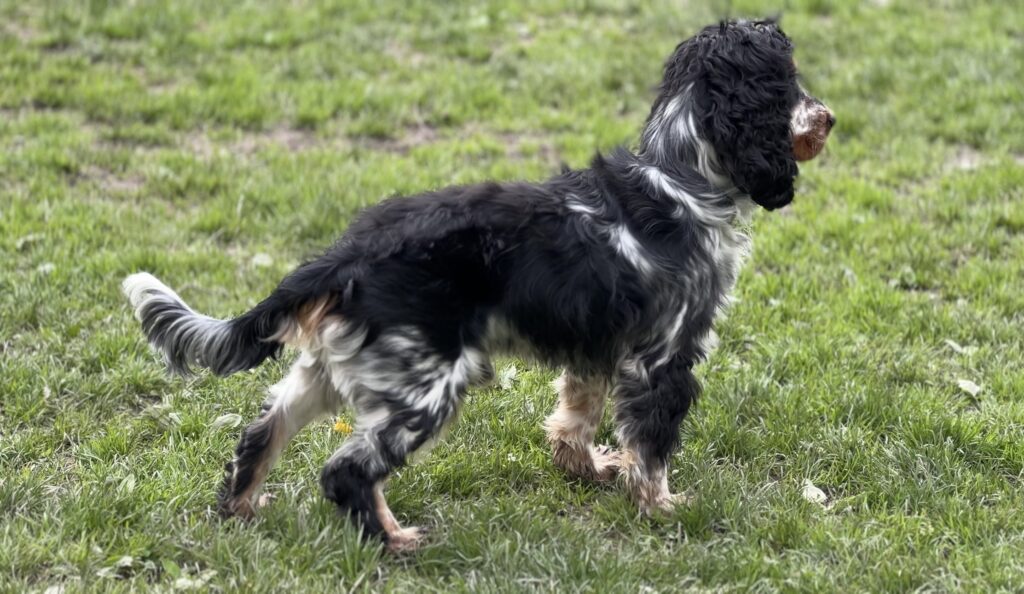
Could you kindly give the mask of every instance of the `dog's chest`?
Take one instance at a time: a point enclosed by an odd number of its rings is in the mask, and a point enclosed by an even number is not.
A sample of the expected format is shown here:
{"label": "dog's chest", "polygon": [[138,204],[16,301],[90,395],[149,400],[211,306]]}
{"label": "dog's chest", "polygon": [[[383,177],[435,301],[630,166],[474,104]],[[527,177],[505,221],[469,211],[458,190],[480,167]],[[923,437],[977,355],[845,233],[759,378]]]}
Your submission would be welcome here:
{"label": "dog's chest", "polygon": [[740,271],[750,248],[749,236],[731,227],[710,229],[704,243],[705,256],[683,273],[690,277],[684,279],[685,289],[665,301],[656,327],[661,328],[659,344],[666,354],[675,351],[688,344],[693,347],[698,358],[706,356],[717,346],[717,336],[713,329],[715,319],[721,317],[731,301],[731,295]]}
{"label": "dog's chest", "polygon": [[726,227],[716,230],[718,237],[711,255],[721,281],[719,289],[727,300],[734,287],[745,260],[750,251],[751,242],[748,236],[742,232],[732,227]]}

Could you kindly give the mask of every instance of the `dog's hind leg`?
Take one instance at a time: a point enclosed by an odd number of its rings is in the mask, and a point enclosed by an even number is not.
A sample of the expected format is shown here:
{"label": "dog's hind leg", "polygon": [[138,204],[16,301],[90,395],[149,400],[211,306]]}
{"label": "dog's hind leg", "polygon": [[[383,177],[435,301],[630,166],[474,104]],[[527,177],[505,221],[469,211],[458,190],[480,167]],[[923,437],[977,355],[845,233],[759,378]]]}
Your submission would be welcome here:
{"label": "dog's hind leg", "polygon": [[418,528],[402,529],[388,507],[383,494],[384,484],[391,472],[405,464],[413,453],[439,434],[446,423],[455,415],[461,394],[451,393],[436,407],[419,408],[396,406],[397,402],[388,398],[360,405],[354,433],[332,456],[322,471],[321,483],[325,496],[332,501],[362,529],[365,536],[380,536],[392,552],[411,550],[417,546],[420,534]]}
{"label": "dog's hind leg", "polygon": [[252,517],[255,511],[254,501],[268,473],[288,441],[310,422],[333,411],[338,404],[323,366],[307,353],[303,353],[293,365],[285,378],[270,388],[270,395],[258,419],[244,429],[233,460],[225,466],[226,474],[219,498],[219,511],[224,517],[237,516],[247,519]]}
{"label": "dog's hind leg", "polygon": [[668,463],[679,442],[679,427],[691,404],[699,396],[700,386],[692,372],[690,363],[680,357],[653,366],[644,361],[636,361],[622,373],[614,390],[617,436],[622,449],[620,453],[620,472],[633,499],[644,513],[667,510],[684,501],[682,497],[671,493],[668,484]]}
{"label": "dog's hind leg", "polygon": [[[354,432],[326,463],[321,475],[321,483],[325,496],[334,503],[362,529],[364,537],[379,537],[395,552],[415,549],[420,539],[418,529],[401,529],[384,500],[384,482],[394,470],[404,465],[413,454],[435,439],[456,416],[464,394],[469,386],[489,380],[494,374],[486,353],[466,345],[456,355],[433,345],[465,341],[458,328],[434,327],[431,334],[414,326],[393,326],[355,353],[342,356],[332,352],[328,357],[333,384],[352,404],[356,414]],[[442,330],[452,330],[453,336],[441,335]],[[326,341],[330,349],[334,343]]]}
{"label": "dog's hind leg", "polygon": [[380,536],[392,552],[412,550],[419,544],[419,530],[400,528],[384,499],[383,486],[391,472],[405,464],[412,454],[439,436],[443,429],[456,415],[467,386],[486,380],[491,374],[490,365],[482,352],[467,347],[456,359],[442,358],[426,345],[417,332],[408,331],[401,334],[386,335],[361,355],[361,361],[338,372],[359,375],[350,379],[349,385],[356,386],[352,399],[356,410],[355,431],[327,462],[320,478],[325,497],[337,504],[341,512],[351,517],[367,536]]}
{"label": "dog's hind leg", "polygon": [[618,470],[618,453],[605,446],[595,447],[594,438],[603,413],[605,400],[610,389],[607,380],[594,378],[582,378],[566,370],[554,383],[558,393],[558,404],[556,410],[545,421],[544,425],[552,451],[554,464],[571,476],[599,482],[608,481],[614,478]]}

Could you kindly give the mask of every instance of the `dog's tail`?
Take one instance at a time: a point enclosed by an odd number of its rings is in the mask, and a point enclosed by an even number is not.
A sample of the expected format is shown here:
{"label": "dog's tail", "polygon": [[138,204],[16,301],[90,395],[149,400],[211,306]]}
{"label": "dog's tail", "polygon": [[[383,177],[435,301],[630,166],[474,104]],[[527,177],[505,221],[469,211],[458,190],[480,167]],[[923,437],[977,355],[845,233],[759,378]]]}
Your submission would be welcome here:
{"label": "dog's tail", "polygon": [[[256,367],[268,358],[278,355],[284,345],[315,329],[335,301],[309,290],[309,279],[295,279],[303,272],[301,268],[288,278],[268,297],[251,310],[233,319],[223,320],[212,318],[195,312],[171,289],[149,273],[132,274],[125,279],[122,286],[151,345],[162,354],[169,369],[178,374],[189,374],[194,366],[207,368],[217,375],[224,376]],[[305,280],[305,291],[296,291],[296,280]]]}

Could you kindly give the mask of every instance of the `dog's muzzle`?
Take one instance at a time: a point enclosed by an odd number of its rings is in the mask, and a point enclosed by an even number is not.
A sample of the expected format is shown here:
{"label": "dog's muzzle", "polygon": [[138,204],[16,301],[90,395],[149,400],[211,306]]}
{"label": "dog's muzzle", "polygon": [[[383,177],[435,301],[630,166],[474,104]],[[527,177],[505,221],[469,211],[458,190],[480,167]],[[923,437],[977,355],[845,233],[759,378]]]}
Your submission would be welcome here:
{"label": "dog's muzzle", "polygon": [[793,138],[793,151],[796,161],[807,161],[817,156],[824,147],[829,134],[836,121],[835,117],[831,110],[820,101],[807,95],[803,96],[793,112],[791,126]]}

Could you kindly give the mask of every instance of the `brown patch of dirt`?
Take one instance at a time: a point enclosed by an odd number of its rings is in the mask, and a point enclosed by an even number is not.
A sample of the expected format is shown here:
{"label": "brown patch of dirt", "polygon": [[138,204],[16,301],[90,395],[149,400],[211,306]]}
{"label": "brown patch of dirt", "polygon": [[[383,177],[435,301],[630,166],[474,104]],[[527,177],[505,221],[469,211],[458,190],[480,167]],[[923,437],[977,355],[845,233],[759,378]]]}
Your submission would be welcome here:
{"label": "brown patch of dirt", "polygon": [[357,137],[351,139],[346,143],[352,146],[362,147],[372,150],[391,152],[404,155],[416,147],[431,144],[438,141],[441,137],[436,128],[427,124],[420,123],[406,128],[401,136],[394,138]]}
{"label": "brown patch of dirt", "polygon": [[[521,160],[540,158],[540,160],[552,166],[558,166],[562,163],[561,155],[550,136],[538,133],[510,133],[506,132],[494,135],[506,146],[506,154],[510,159]],[[527,143],[537,145],[536,156],[527,156],[523,147]]]}
{"label": "brown patch of dirt", "polygon": [[260,132],[245,133],[233,139],[219,140],[212,138],[203,130],[185,134],[179,144],[200,156],[209,157],[221,153],[248,156],[270,148],[279,148],[298,153],[318,149],[343,148],[364,148],[370,150],[406,154],[416,147],[430,144],[439,140],[441,136],[434,127],[424,124],[407,127],[401,136],[394,138],[333,136],[323,137],[313,131],[285,126],[279,126]]}
{"label": "brown patch of dirt", "polygon": [[984,164],[986,160],[984,155],[971,146],[962,144],[957,146],[955,152],[951,158],[947,160],[947,168],[955,170],[968,171],[976,169]]}
{"label": "brown patch of dirt", "polygon": [[21,23],[9,21],[0,25],[0,31],[15,38],[20,42],[26,44],[31,43],[38,36],[36,31]]}
{"label": "brown patch of dirt", "polygon": [[179,145],[202,157],[209,157],[221,153],[248,156],[270,148],[280,148],[292,152],[302,152],[324,146],[325,142],[312,131],[284,126],[277,126],[266,131],[244,133],[233,139],[212,139],[204,129],[187,133],[179,140]]}
{"label": "brown patch of dirt", "polygon": [[234,152],[240,152],[244,154],[251,154],[267,147],[280,147],[292,152],[299,152],[314,148],[321,144],[314,132],[307,130],[297,129],[284,126],[278,126],[266,131],[243,135],[239,140],[231,144],[230,149]]}
{"label": "brown patch of dirt", "polygon": [[383,52],[398,63],[414,67],[417,67],[426,61],[427,55],[414,49],[404,42],[397,40],[391,40],[386,45]]}
{"label": "brown patch of dirt", "polygon": [[80,178],[86,180],[93,181],[105,192],[123,194],[137,192],[143,187],[145,180],[141,175],[120,175],[113,172],[94,165],[88,165],[79,174]]}
{"label": "brown patch of dirt", "polygon": [[[284,150],[291,153],[301,153],[313,150],[343,150],[360,149],[406,155],[416,148],[444,141],[454,141],[473,134],[492,139],[503,145],[506,158],[519,161],[539,160],[556,168],[561,164],[561,156],[551,135],[539,132],[497,132],[478,128],[472,125],[451,129],[439,129],[424,122],[405,127],[396,137],[349,136],[342,134],[323,134],[316,131],[284,125],[275,126],[266,130],[221,136],[212,130],[198,129],[181,133],[171,144],[205,159],[217,157],[249,157],[270,149]],[[96,168],[84,172],[82,177],[99,180],[102,185],[111,189],[131,190],[142,181],[133,181]],[[146,151],[152,148],[130,142],[96,139],[96,145],[132,145],[135,151]],[[98,127],[95,135],[101,136]]]}

